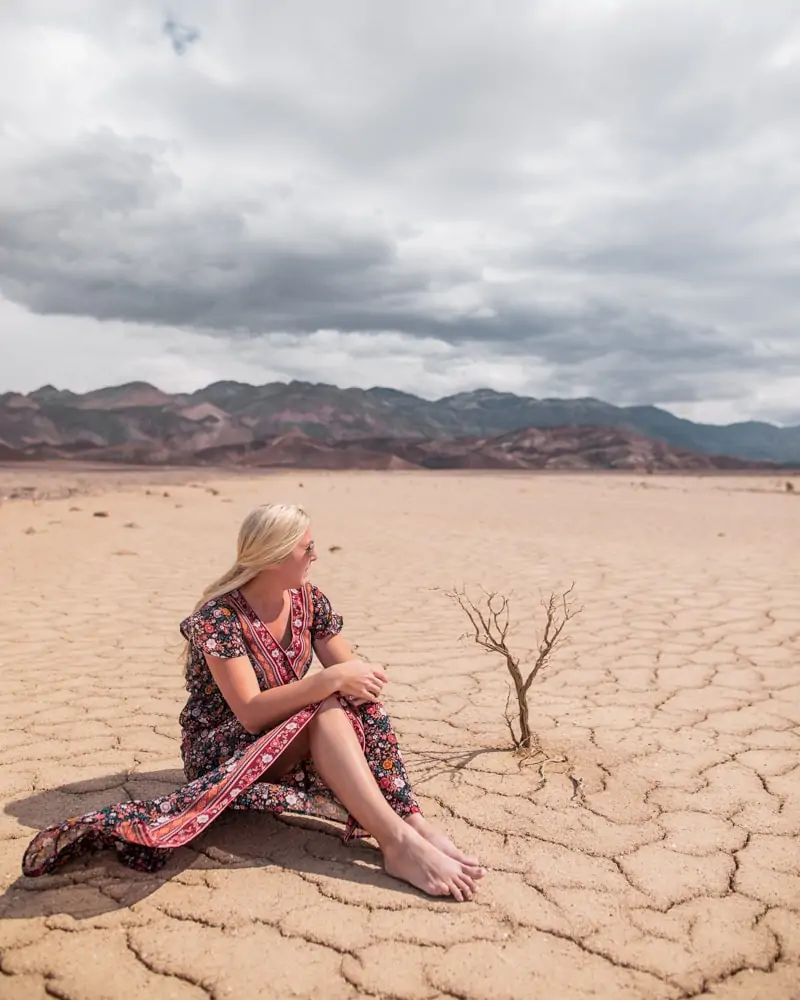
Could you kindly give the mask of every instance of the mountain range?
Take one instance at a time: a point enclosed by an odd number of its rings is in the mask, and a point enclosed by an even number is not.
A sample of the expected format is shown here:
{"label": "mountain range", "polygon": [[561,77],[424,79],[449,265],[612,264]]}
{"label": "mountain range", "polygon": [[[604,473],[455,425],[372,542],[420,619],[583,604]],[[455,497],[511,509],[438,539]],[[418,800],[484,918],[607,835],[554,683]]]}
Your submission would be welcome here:
{"label": "mountain range", "polygon": [[783,428],[753,420],[721,427],[682,419],[654,406],[619,407],[594,399],[539,399],[482,389],[432,401],[387,388],[360,389],[293,381],[259,386],[223,380],[191,393],[169,394],[140,381],[79,394],[46,386],[26,395],[15,393],[0,394],[0,460],[72,459],[143,464],[218,464],[334,468],[612,468],[651,471],[666,469],[738,469],[800,466],[800,426]]}

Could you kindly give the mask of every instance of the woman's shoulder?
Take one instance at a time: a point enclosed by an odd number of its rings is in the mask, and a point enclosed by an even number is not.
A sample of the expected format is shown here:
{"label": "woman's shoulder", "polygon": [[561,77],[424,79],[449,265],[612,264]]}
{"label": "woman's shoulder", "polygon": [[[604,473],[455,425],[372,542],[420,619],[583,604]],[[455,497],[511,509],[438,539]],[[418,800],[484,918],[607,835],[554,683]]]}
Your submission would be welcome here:
{"label": "woman's shoulder", "polygon": [[343,627],[343,617],[335,612],[328,597],[313,582],[306,585],[310,608],[311,630],[314,638],[327,638],[339,633]]}
{"label": "woman's shoulder", "polygon": [[330,607],[330,602],[326,594],[317,586],[311,582],[306,582],[303,587],[302,591],[307,601],[307,605],[310,611],[317,612],[322,607]]}
{"label": "woman's shoulder", "polygon": [[247,646],[241,623],[235,609],[226,596],[207,601],[181,623],[180,630],[183,636],[194,650],[223,659],[228,659],[247,655]]}
{"label": "woman's shoulder", "polygon": [[221,627],[226,629],[235,628],[238,624],[238,619],[230,599],[230,595],[225,595],[207,601],[180,622],[180,630],[185,639],[191,642],[196,635],[197,629],[212,626],[216,629]]}

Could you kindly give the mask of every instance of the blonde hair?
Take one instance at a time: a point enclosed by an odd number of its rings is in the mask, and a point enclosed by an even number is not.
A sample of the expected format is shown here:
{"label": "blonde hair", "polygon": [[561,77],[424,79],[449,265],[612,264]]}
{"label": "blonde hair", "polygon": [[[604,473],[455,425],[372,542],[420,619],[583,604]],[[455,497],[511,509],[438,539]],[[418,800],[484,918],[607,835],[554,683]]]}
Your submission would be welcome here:
{"label": "blonde hair", "polygon": [[239,530],[235,563],[221,576],[207,587],[195,607],[195,612],[205,603],[245,586],[262,571],[283,562],[291,553],[308,529],[310,521],[305,511],[297,505],[283,504],[265,504],[254,509],[247,515]]}

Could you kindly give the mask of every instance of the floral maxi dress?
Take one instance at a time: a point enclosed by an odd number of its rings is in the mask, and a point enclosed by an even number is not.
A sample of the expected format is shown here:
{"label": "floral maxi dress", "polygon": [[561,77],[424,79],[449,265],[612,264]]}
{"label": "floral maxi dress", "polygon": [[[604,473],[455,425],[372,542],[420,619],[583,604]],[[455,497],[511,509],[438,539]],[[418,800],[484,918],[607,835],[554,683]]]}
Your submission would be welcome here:
{"label": "floral maxi dress", "polygon": [[[345,840],[366,835],[322,781],[310,760],[302,761],[276,783],[259,780],[312,721],[320,705],[312,703],[260,736],[247,733],[232,713],[211,676],[204,653],[225,659],[248,655],[262,691],[297,681],[307,673],[313,658],[312,641],[339,634],[343,619],[334,613],[326,596],[310,583],[291,592],[291,642],[285,648],[271,634],[238,590],[208,602],[180,624],[180,631],[189,644],[187,667],[188,700],[180,716],[182,757],[188,784],[155,799],[122,802],[67,820],[41,831],[27,847],[21,867],[28,877],[50,873],[62,863],[89,850],[113,846],[124,864],[139,870],[154,871],[164,865],[171,851],[193,840],[227,809],[274,813],[293,812],[345,822]],[[378,701],[356,708],[340,699],[383,794],[398,815],[406,816],[419,811],[387,713]]]}

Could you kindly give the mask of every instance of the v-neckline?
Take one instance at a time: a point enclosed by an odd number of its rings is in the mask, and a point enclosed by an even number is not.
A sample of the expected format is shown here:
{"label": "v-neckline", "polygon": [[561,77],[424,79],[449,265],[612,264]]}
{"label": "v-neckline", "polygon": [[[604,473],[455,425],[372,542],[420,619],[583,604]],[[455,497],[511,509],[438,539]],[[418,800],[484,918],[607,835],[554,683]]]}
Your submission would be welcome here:
{"label": "v-neckline", "polygon": [[236,593],[254,621],[261,626],[273,642],[284,654],[288,654],[293,648],[296,638],[294,619],[295,619],[295,602],[293,589],[288,591],[289,599],[289,615],[282,639],[288,638],[288,645],[276,638],[272,631],[260,617],[241,590],[240,588]]}

